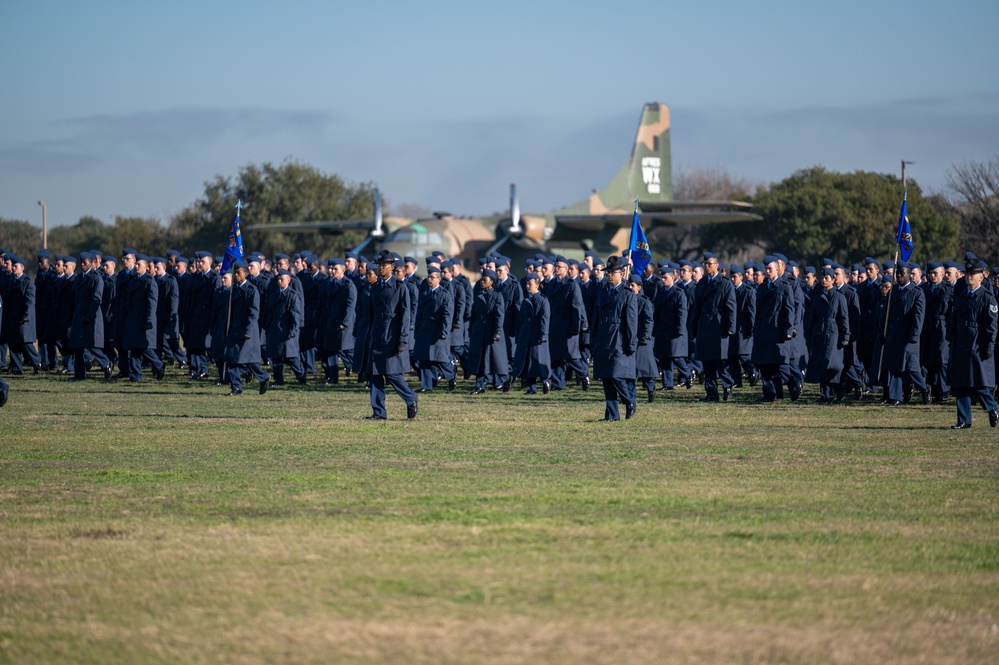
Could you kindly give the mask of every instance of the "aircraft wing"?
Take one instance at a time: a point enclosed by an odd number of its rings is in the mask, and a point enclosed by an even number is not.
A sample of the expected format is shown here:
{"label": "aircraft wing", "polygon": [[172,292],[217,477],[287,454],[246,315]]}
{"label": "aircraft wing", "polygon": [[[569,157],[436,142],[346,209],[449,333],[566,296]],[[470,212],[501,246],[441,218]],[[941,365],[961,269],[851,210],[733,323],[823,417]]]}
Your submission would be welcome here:
{"label": "aircraft wing", "polygon": [[[640,204],[639,216],[642,223],[652,227],[662,225],[671,226],[760,221],[761,217],[748,211],[753,206],[743,202],[713,201],[700,201],[696,202],[669,202]],[[617,212],[610,212],[605,214],[585,215],[555,215],[557,226],[562,226],[579,231],[599,231],[608,226],[626,227],[632,225],[633,213]]]}
{"label": "aircraft wing", "polygon": [[367,220],[314,221],[295,223],[271,224],[262,224],[250,225],[243,227],[244,230],[277,231],[290,231],[294,232],[313,231],[341,231],[359,229],[374,229],[376,225],[374,220]]}

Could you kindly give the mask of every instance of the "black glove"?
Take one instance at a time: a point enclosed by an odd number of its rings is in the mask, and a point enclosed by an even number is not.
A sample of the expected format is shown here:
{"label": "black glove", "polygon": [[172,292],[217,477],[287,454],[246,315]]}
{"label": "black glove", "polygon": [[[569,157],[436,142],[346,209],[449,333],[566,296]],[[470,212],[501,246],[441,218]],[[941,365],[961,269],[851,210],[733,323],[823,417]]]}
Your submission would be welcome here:
{"label": "black glove", "polygon": [[397,352],[398,354],[402,354],[406,352],[407,348],[407,344],[404,342],[400,342],[397,348]]}
{"label": "black glove", "polygon": [[287,338],[288,340],[295,338],[297,333],[295,332],[290,332]]}
{"label": "black glove", "polygon": [[840,340],[838,344],[839,348],[845,348],[850,343],[846,340]]}
{"label": "black glove", "polygon": [[493,341],[496,342],[500,341],[501,337],[501,333],[498,331],[494,334]]}
{"label": "black glove", "polygon": [[448,334],[445,332],[440,335],[440,339],[443,340],[448,338]]}
{"label": "black glove", "polygon": [[980,354],[983,359],[989,359],[993,357],[994,349],[990,346],[985,348],[985,350]]}
{"label": "black glove", "polygon": [[648,344],[648,340],[641,340],[638,345],[641,347],[642,346],[647,346]]}
{"label": "black glove", "polygon": [[541,338],[538,343],[538,344],[542,344],[547,342],[547,339],[545,338]]}
{"label": "black glove", "polygon": [[626,349],[624,350],[625,356],[631,356],[635,353],[635,349],[631,348],[633,349]]}
{"label": "black glove", "polygon": [[584,332],[588,332],[588,328],[587,327],[583,327],[582,329],[581,327],[581,332],[586,333]]}

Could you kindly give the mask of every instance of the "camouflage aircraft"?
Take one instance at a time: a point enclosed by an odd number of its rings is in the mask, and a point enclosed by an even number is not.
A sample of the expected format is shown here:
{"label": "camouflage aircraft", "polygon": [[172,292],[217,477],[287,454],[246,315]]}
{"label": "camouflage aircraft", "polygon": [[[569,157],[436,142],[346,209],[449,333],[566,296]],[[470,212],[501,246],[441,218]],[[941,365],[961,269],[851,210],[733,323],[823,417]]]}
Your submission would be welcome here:
{"label": "camouflage aircraft", "polygon": [[373,218],[368,220],[343,220],[248,226],[243,231],[333,231],[362,228],[370,229],[369,237],[355,251],[384,249],[421,260],[435,251],[460,260],[467,271],[478,272],[479,258],[495,251],[509,257],[515,270],[519,270],[526,259],[540,252],[581,258],[584,250],[589,247],[602,256],[624,252],[629,246],[635,198],[639,198],[640,219],[646,232],[658,226],[694,225],[728,222],[757,221],[760,217],[749,212],[752,204],[736,201],[673,202],[669,109],[665,104],[649,103],[644,105],[630,158],[605,188],[576,203],[547,214],[520,214],[516,185],[510,184],[510,214],[481,217],[457,217],[447,213],[436,213],[430,218],[413,220],[382,215],[380,195],[375,191]]}

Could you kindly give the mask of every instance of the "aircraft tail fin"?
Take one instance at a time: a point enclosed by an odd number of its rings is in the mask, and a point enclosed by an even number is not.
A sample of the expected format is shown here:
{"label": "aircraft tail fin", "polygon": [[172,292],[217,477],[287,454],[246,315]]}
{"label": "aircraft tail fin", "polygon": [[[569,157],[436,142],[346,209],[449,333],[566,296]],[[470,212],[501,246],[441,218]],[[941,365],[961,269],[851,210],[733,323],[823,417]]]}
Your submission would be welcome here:
{"label": "aircraft tail fin", "polygon": [[642,202],[667,202],[673,199],[670,138],[670,109],[664,104],[653,102],[644,105],[629,159],[605,188],[595,192],[585,200],[559,211],[564,214],[585,214],[596,215],[619,211],[631,211],[634,206],[634,198],[639,197]]}

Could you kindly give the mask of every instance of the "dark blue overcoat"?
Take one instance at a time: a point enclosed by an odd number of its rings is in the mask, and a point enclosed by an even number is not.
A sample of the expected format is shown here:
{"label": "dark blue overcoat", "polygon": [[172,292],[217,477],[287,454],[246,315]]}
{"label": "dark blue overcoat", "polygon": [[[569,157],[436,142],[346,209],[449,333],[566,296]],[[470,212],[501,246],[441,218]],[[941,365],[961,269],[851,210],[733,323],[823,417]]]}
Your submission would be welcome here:
{"label": "dark blue overcoat", "polygon": [[637,298],[624,284],[615,287],[607,286],[599,291],[595,301],[591,333],[593,368],[594,379],[616,378],[621,379],[635,379],[636,375],[635,353],[638,346],[638,307]]}
{"label": "dark blue overcoat", "polygon": [[91,270],[80,275],[75,284],[75,298],[71,330],[70,343],[71,348],[103,348],[105,343],[104,334],[104,321],[101,309],[104,287],[104,280],[96,270]]}
{"label": "dark blue overcoat", "polygon": [[549,348],[550,316],[550,306],[545,296],[538,293],[532,296],[528,295],[523,298],[518,315],[518,324],[513,365],[513,375],[519,377],[539,377],[546,380],[551,376],[551,360]]}
{"label": "dark blue overcoat", "polygon": [[504,297],[494,288],[487,290],[479,290],[475,296],[472,309],[472,319],[470,323],[467,373],[476,377],[494,374],[507,374],[509,367],[506,344],[503,335],[503,328],[505,309]]}
{"label": "dark blue overcoat", "polygon": [[389,279],[376,282],[372,288],[372,315],[370,333],[370,364],[366,369],[366,373],[374,375],[404,374],[409,368],[409,336],[411,324],[410,289],[406,283],[391,276]]}

